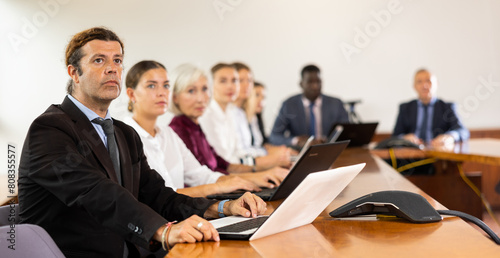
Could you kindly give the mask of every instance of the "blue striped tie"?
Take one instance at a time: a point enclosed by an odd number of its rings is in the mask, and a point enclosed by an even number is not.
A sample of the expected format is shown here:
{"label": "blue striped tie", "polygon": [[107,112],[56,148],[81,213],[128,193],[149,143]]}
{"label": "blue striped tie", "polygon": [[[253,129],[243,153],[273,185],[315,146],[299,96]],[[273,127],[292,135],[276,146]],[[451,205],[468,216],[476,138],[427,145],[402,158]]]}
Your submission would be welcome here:
{"label": "blue striped tie", "polygon": [[420,140],[421,139],[426,143],[428,142],[428,138],[429,136],[427,131],[428,123],[428,105],[423,105],[423,119],[419,136]]}
{"label": "blue striped tie", "polygon": [[313,111],[314,109],[314,102],[311,102],[309,106],[309,135],[312,136],[316,136],[316,121],[315,116]]}

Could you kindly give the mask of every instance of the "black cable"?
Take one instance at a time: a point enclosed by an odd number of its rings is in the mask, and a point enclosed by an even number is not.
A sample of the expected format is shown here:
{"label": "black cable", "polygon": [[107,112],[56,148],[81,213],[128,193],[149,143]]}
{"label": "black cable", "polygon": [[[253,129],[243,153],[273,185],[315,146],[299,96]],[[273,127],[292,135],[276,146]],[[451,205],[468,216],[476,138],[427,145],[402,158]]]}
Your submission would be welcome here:
{"label": "black cable", "polygon": [[473,223],[479,227],[489,235],[496,244],[500,245],[500,237],[497,236],[484,222],[473,216],[463,212],[451,210],[437,210],[438,213],[442,215],[447,215],[459,217],[465,220],[469,221]]}

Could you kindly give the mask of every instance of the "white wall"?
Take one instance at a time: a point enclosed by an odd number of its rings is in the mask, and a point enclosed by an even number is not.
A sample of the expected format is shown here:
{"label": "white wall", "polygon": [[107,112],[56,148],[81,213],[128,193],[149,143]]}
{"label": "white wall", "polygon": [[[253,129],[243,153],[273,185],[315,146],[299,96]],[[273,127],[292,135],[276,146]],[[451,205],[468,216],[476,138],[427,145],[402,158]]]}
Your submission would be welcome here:
{"label": "white wall", "polygon": [[[282,100],[298,92],[299,71],[304,64],[315,63],[322,69],[324,93],[337,96],[345,100],[362,99],[356,111],[364,121],[380,120],[379,132],[390,132],[394,124],[399,103],[413,98],[412,77],[416,69],[424,66],[434,71],[440,82],[438,96],[457,103],[466,126],[470,128],[500,128],[499,109],[500,61],[500,2],[492,0],[421,0],[367,0],[359,1],[321,0],[311,1],[287,0],[189,0],[166,1],[32,0],[28,1],[2,0],[0,4],[0,167],[5,168],[6,142],[16,143],[20,152],[29,123],[52,103],[60,103],[65,95],[65,85],[68,78],[64,64],[64,48],[72,35],[86,28],[103,25],[112,29],[125,41],[125,66],[129,67],[142,59],[155,59],[165,64],[169,70],[184,62],[194,63],[207,70],[217,62],[243,61],[253,68],[256,78],[267,86],[268,98],[264,117],[269,131]],[[117,119],[126,116],[126,97],[123,93],[112,105],[112,113]],[[340,47],[348,44],[358,48],[347,59]],[[363,42],[358,31],[367,31],[372,35]],[[386,13],[383,19],[382,24],[374,17]],[[481,86],[481,81],[486,81],[487,86]]]}

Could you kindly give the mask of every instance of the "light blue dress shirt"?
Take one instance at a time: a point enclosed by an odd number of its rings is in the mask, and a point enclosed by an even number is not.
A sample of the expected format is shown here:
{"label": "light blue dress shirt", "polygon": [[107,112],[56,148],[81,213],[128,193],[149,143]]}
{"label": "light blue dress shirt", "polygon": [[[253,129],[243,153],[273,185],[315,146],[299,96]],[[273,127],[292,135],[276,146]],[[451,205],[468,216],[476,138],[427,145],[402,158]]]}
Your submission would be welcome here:
{"label": "light blue dress shirt", "polygon": [[[89,120],[90,121],[101,116],[98,115],[93,111],[84,105],[72,96],[71,95],[67,95],[70,100],[86,115]],[[94,123],[91,122],[106,147],[108,149],[107,138],[101,125]],[[111,119],[111,116],[109,110],[108,111],[104,119]]]}

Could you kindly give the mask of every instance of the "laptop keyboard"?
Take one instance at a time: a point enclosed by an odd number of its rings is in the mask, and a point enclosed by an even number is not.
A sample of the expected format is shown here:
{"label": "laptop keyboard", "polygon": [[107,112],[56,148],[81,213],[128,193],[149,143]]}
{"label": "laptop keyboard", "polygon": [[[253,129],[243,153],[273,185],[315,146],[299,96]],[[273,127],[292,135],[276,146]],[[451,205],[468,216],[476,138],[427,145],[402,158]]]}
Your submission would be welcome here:
{"label": "laptop keyboard", "polygon": [[262,216],[264,217],[260,217],[239,222],[219,228],[216,230],[219,232],[227,232],[236,233],[260,227],[268,218],[268,216]]}

